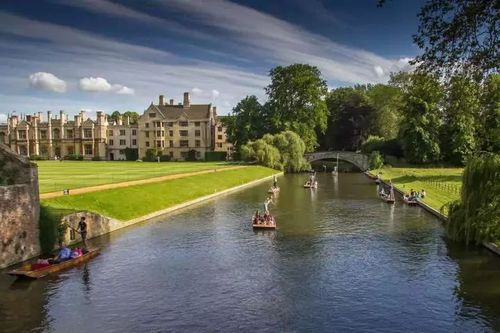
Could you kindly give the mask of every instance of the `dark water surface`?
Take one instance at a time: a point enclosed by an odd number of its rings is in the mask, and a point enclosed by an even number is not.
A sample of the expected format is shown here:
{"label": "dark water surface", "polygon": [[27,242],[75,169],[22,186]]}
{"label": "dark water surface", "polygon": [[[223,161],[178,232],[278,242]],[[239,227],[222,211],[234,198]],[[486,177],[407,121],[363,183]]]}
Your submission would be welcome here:
{"label": "dark water surface", "polygon": [[391,206],[378,200],[375,187],[362,174],[340,174],[337,178],[323,173],[319,177],[320,188],[313,190],[300,188],[306,175],[288,175],[280,179],[281,192],[271,209],[278,219],[277,231],[253,232],[249,218],[262,204],[268,184],[258,186],[146,223],[94,240],[92,244],[102,247],[102,254],[87,264],[52,277],[30,282],[17,282],[0,271],[0,331],[97,332],[219,331],[272,332],[477,332],[500,331],[500,259],[480,248],[467,249],[444,242],[441,223],[420,208],[404,206],[400,201]]}

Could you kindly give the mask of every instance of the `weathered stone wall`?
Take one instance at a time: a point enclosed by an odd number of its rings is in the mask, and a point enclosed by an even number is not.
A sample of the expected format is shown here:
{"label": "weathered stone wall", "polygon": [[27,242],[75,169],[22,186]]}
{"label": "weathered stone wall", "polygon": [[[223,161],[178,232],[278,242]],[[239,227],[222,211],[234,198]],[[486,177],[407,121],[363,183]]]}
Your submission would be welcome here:
{"label": "weathered stone wall", "polygon": [[4,175],[4,179],[8,185],[0,186],[0,268],[6,267],[10,265],[30,258],[39,254],[40,251],[38,221],[39,217],[39,196],[37,167],[26,159],[20,157],[14,153],[6,146],[0,144],[0,174]]}
{"label": "weathered stone wall", "polygon": [[71,245],[80,242],[81,238],[80,234],[71,231],[71,229],[78,229],[78,224],[82,216],[86,218],[87,228],[87,239],[89,239],[106,234],[119,228],[123,226],[121,222],[96,213],[83,211],[84,212],[78,212],[73,214],[67,215],[62,218],[61,222],[68,224],[71,228],[67,228],[64,241],[65,245]]}
{"label": "weathered stone wall", "polygon": [[356,166],[362,171],[368,170],[369,166],[369,161],[368,157],[364,154],[352,152],[342,151],[326,151],[322,152],[306,153],[304,157],[308,162],[312,162],[317,160],[326,159],[334,159],[338,157],[341,160],[346,161]]}

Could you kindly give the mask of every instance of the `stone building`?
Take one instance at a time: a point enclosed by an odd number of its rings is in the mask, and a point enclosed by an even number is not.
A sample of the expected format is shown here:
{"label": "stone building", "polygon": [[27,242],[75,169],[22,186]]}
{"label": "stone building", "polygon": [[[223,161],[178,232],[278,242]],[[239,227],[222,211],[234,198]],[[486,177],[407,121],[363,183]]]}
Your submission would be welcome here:
{"label": "stone building", "polygon": [[[233,152],[233,146],[227,139],[226,131],[226,127],[224,123],[224,119],[228,116],[218,116],[215,114],[216,121],[215,125],[213,129],[214,151],[226,152],[228,157],[232,156]],[[214,106],[214,114],[216,110]]]}
{"label": "stone building", "polygon": [[[184,160],[188,157],[189,151],[193,150],[197,159],[203,159],[206,152],[215,151],[215,147],[222,139],[219,140],[216,132],[218,123],[216,112],[216,108],[209,104],[191,104],[190,100],[190,96],[188,92],[184,94],[183,103],[175,104],[172,98],[167,104],[163,94],[159,96],[158,104],[152,103],[144,112],[139,119],[139,158],[145,157],[147,149],[155,149],[163,155],[168,155],[173,160]],[[228,149],[224,144],[220,149]]]}
{"label": "stone building", "polygon": [[[34,155],[46,157],[50,159],[74,154],[83,155],[86,160],[95,157],[102,159],[124,159],[123,150],[128,147],[137,147],[137,139],[132,139],[133,133],[137,134],[137,126],[122,124],[109,124],[104,113],[98,110],[96,120],[89,119],[84,111],[74,116],[73,120],[69,120],[64,112],[60,110],[59,117],[53,117],[52,112],[48,111],[46,120],[41,113],[20,117],[13,115],[8,118],[7,124],[0,124],[0,142],[7,145],[18,154],[30,157]],[[111,138],[113,144],[108,148],[108,133],[116,133],[116,137]]]}
{"label": "stone building", "polygon": [[5,145],[0,143],[0,268],[25,260],[37,255],[40,251],[39,238],[39,226],[38,222],[40,209],[37,166],[24,157],[17,154]]}
{"label": "stone building", "polygon": [[125,151],[127,148],[138,149],[138,124],[130,124],[130,120],[127,116],[123,122],[121,115],[117,121],[110,125],[108,125],[107,134],[107,160],[126,160],[126,155]]}

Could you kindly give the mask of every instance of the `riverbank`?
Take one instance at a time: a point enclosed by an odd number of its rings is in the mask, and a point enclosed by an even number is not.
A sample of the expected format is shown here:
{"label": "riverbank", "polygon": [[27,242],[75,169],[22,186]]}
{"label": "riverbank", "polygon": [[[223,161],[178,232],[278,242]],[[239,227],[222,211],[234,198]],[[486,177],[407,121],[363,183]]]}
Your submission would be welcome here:
{"label": "riverbank", "polygon": [[449,203],[459,199],[461,184],[461,179],[464,168],[382,168],[369,171],[374,175],[380,174],[380,178],[385,181],[391,181],[397,189],[405,193],[409,193],[412,189],[419,192],[425,189],[427,196],[421,201],[438,212],[444,209],[444,214],[447,215],[446,205]]}
{"label": "riverbank", "polygon": [[222,171],[153,183],[105,190],[102,191],[42,200],[42,205],[57,209],[71,209],[75,211],[91,211],[115,219],[125,221],[138,218],[176,205],[219,192],[276,174],[276,170],[258,166],[250,166],[242,169]]}
{"label": "riverbank", "polygon": [[196,172],[206,170],[220,169],[233,166],[233,163],[223,162],[164,162],[160,163],[150,162],[120,161],[36,161],[38,168],[40,193],[57,192],[62,192],[63,189],[76,189],[106,184],[111,184],[178,174]]}

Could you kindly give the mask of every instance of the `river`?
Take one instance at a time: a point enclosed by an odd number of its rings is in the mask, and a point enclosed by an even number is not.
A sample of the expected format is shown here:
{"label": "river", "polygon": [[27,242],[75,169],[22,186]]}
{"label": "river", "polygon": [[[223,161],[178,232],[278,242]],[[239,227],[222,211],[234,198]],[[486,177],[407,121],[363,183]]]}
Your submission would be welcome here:
{"label": "river", "polygon": [[313,190],[301,188],[306,175],[289,175],[280,178],[281,193],[270,207],[277,219],[278,230],[253,232],[249,217],[262,205],[269,184],[263,184],[192,207],[91,241],[92,245],[101,247],[102,253],[86,265],[37,281],[15,281],[2,271],[0,275],[0,331],[101,332],[217,331],[286,332],[477,332],[500,331],[500,258],[481,248],[466,248],[445,242],[442,223],[420,208],[404,206],[401,201],[391,206],[378,200],[375,186],[363,174],[318,174],[320,188]]}

